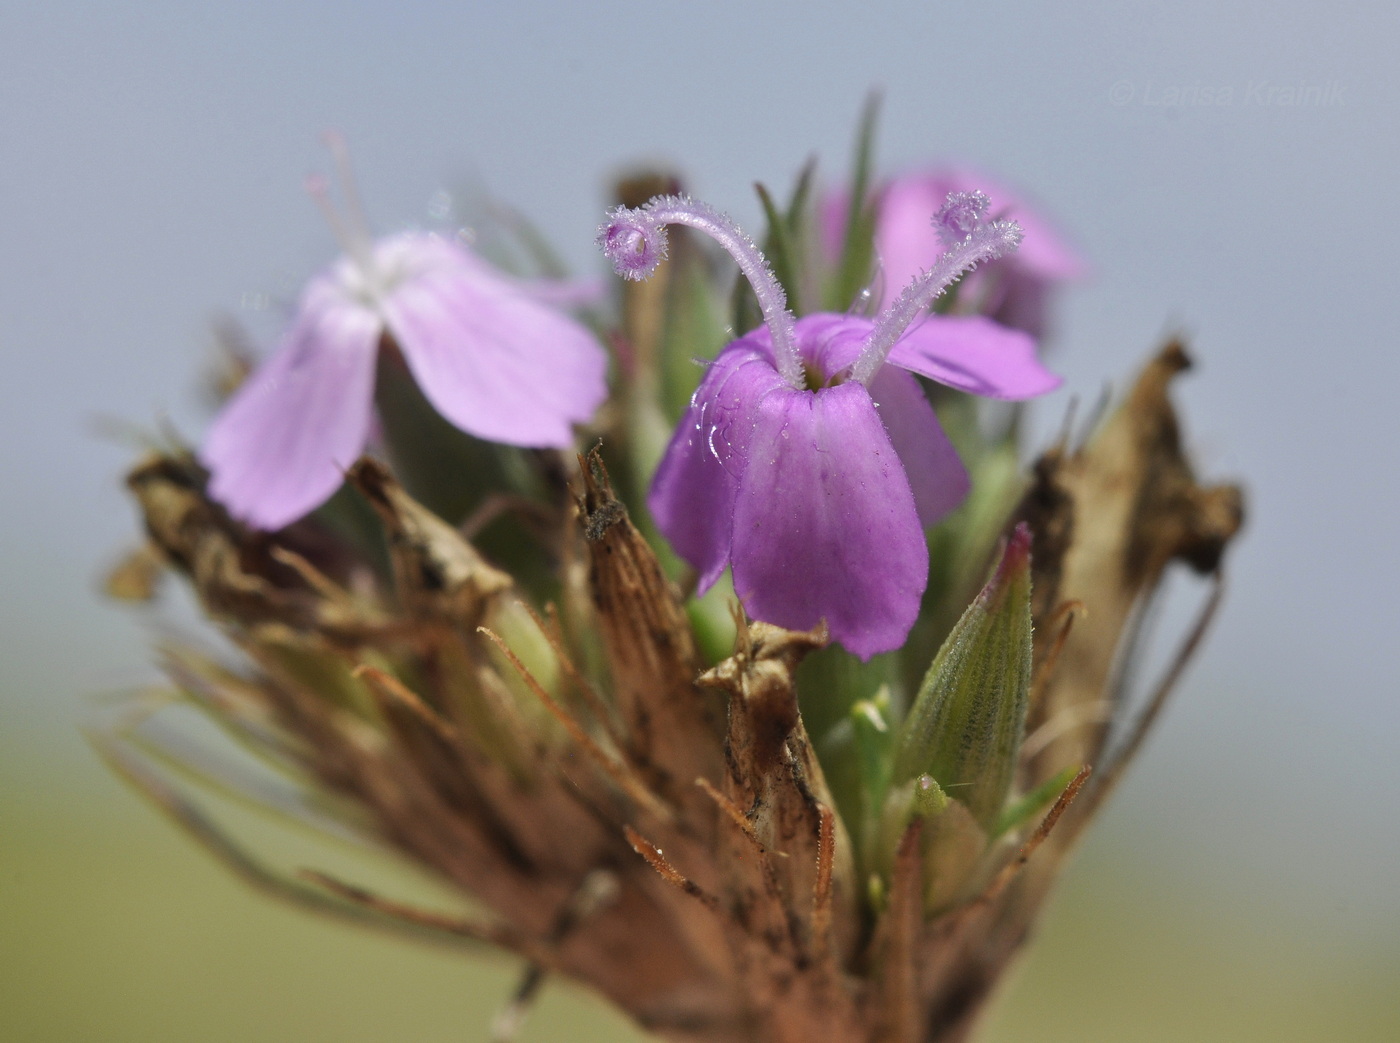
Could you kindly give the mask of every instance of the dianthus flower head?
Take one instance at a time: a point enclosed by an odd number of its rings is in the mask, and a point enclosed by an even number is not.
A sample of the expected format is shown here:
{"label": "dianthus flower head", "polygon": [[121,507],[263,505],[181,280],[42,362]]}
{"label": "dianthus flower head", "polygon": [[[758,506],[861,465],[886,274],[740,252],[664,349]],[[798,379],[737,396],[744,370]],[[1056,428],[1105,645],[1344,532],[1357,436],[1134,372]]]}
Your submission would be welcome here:
{"label": "dianthus flower head", "polygon": [[506,277],[458,243],[431,233],[407,232],[372,242],[360,219],[341,144],[333,138],[345,178],[350,214],[344,219],[332,211],[322,181],[309,185],[340,237],[346,254],[308,284],[277,350],[246,381],[216,419],[198,456],[211,473],[209,491],[236,517],[259,528],[276,529],[298,519],[331,497],[370,436],[377,355],[385,337],[396,345],[425,397],[441,415],[463,431],[484,439],[527,447],[566,447],[572,443],[572,424],[588,421],[606,394],[604,352],[587,328],[546,303],[529,284]]}
{"label": "dianthus flower head", "polygon": [[793,320],[783,293],[756,247],[722,213],[682,197],[658,197],[640,209],[615,209],[597,240],[621,274],[633,274],[637,256],[655,254],[665,224],[684,224],[714,236],[734,256],[757,295],[765,324],[726,346],[706,373],[668,446],[649,493],[648,504],[662,533],[699,574],[702,593],[731,565],[736,593],[752,617],[791,629],[808,629],[825,619],[833,639],[863,658],[901,646],[917,616],[929,569],[924,528],[955,507],[968,491],[968,476],[912,374],[916,373],[970,393],[1019,400],[1051,390],[1060,382],[1040,365],[1031,337],[978,316],[952,318],[927,314],[929,303],[961,274],[1016,247],[1022,233],[1015,223],[985,220],[986,205],[949,197],[935,219],[950,227],[967,226],[959,237],[875,319],[826,312]]}
{"label": "dianthus flower head", "polygon": [[[983,212],[1004,220],[1015,220],[1025,235],[1019,249],[981,268],[964,282],[961,294],[972,301],[976,311],[1040,338],[1045,333],[1047,306],[1055,285],[1084,275],[1084,264],[1051,223],[1033,208],[979,174],[952,167],[898,177],[888,182],[876,194],[874,246],[881,273],[879,281],[886,301],[964,234],[980,198]],[[821,238],[825,254],[833,258],[839,253],[849,212],[849,199],[846,193],[833,193],[824,200],[821,212]],[[930,223],[929,215],[955,198],[958,204],[947,209],[947,215]],[[984,188],[998,201],[994,210],[988,211],[989,201]]]}

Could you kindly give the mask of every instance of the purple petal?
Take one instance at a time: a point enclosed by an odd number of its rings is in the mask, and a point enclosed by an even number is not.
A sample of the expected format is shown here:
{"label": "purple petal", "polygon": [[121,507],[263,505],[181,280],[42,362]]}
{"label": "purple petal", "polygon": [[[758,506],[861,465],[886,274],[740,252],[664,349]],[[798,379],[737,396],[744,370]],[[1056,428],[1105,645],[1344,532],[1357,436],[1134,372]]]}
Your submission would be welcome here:
{"label": "purple petal", "polygon": [[381,304],[386,322],[425,396],[446,419],[477,437],[518,445],[567,447],[573,443],[572,424],[589,420],[606,394],[606,356],[592,334],[573,319],[540,303],[454,244],[428,235],[407,234],[384,241],[375,248],[376,268],[399,275]]}
{"label": "purple petal", "polygon": [[987,397],[1017,400],[1033,397],[1054,390],[1061,382],[1060,378],[1046,369],[1037,358],[1035,339],[1022,331],[1010,329],[982,316],[947,316],[931,315],[912,326],[894,346],[887,359],[889,363],[963,391]]}
{"label": "purple petal", "polygon": [[[916,380],[895,367],[883,366],[868,387],[890,439],[905,469],[916,501],[921,522],[926,526],[934,524],[962,502],[970,488],[969,476]],[[805,362],[828,379],[854,363],[874,324],[868,318],[830,313],[819,313],[798,319],[795,326],[799,350]],[[765,348],[768,341],[757,331],[745,339]]]}
{"label": "purple petal", "polygon": [[735,495],[747,463],[747,439],[752,430],[752,419],[765,393],[784,385],[766,353],[743,340],[728,345],[708,370],[670,441],[648,493],[648,505],[659,529],[680,556],[699,572],[699,592],[703,594],[718,578],[729,561]]}
{"label": "purple petal", "polygon": [[782,386],[762,397],[748,445],[748,463],[735,498],[732,554],[735,588],[749,612],[757,618],[793,629],[807,629],[825,618],[834,639],[864,659],[902,644],[916,617],[928,572],[927,548],[909,483],[868,391],[855,382],[811,393]]}
{"label": "purple petal", "polygon": [[314,280],[303,294],[296,317],[276,353],[247,380],[216,419],[198,455],[211,474],[208,492],[235,516],[261,529],[279,529],[323,503],[341,485],[343,474],[363,449],[370,424],[376,352],[383,325],[374,313],[348,297],[336,276],[324,275]]}
{"label": "purple petal", "polygon": [[871,381],[869,389],[893,446],[903,465],[917,505],[920,522],[926,527],[934,524],[959,505],[970,491],[970,478],[955,449],[945,433],[917,380],[909,374],[890,366],[883,366]]}

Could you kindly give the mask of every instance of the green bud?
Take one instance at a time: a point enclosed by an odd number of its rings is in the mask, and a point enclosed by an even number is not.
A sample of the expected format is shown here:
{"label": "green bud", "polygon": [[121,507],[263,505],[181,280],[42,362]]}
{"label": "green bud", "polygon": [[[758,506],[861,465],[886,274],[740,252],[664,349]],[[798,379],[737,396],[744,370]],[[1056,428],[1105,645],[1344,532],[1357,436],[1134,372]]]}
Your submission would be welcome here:
{"label": "green bud", "polygon": [[926,835],[929,822],[942,814],[952,802],[931,776],[922,775],[891,788],[885,797],[872,835],[875,839],[872,866],[874,873],[887,883],[892,873],[894,856],[907,829],[917,818],[924,821]]}
{"label": "green bud", "polygon": [[1012,783],[1025,720],[1031,672],[1032,636],[1029,557],[1031,533],[1023,523],[1012,534],[993,576],[959,620],[932,663],[898,738],[893,779],[896,784],[923,774],[931,775],[948,795],[964,805],[985,832],[994,831]]}
{"label": "green bud", "polygon": [[893,869],[894,854],[908,827],[919,819],[923,824],[921,847],[924,910],[930,915],[945,909],[962,897],[968,883],[972,879],[989,842],[988,834],[962,803],[949,797],[929,774],[923,774],[891,789],[885,799],[876,835],[878,844],[877,859],[869,882],[870,893],[878,909]]}

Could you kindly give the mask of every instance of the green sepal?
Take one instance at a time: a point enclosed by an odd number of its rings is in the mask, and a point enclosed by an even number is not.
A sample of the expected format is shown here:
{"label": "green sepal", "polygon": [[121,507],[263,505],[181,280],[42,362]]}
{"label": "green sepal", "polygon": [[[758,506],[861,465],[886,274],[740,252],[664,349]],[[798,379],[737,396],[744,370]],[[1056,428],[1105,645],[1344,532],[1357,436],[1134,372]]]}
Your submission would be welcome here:
{"label": "green sepal", "polygon": [[893,776],[895,784],[923,774],[931,775],[943,789],[964,805],[983,830],[991,831],[1001,813],[1014,776],[1024,726],[1031,675],[1030,531],[1022,524],[1011,537],[993,575],[953,629],[933,661],[899,734]]}

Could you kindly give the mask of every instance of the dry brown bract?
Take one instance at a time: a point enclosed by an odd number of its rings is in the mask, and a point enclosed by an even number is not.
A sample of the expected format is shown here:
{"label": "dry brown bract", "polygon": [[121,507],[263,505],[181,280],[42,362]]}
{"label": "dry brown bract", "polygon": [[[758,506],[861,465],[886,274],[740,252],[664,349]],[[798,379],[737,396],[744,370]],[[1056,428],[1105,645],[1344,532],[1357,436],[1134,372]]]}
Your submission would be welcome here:
{"label": "dry brown bract", "polygon": [[852,847],[798,713],[793,670],[825,637],[743,624],[734,655],[705,672],[680,597],[613,491],[596,450],[575,474],[576,504],[557,518],[563,613],[522,610],[511,577],[488,564],[458,532],[411,499],[382,466],[363,460],[349,478],[381,518],[391,561],[388,572],[353,563],[300,527],[276,537],[246,532],[203,495],[203,475],[191,460],[166,456],[143,463],[129,478],[157,553],[183,575],[253,666],[233,670],[186,649],[166,653],[175,687],[261,756],[309,779],[347,823],[453,884],[482,915],[474,920],[413,907],[321,873],[281,879],[238,850],[180,792],[153,772],[125,731],[98,736],[105,753],[166,810],[249,879],[304,904],[424,935],[493,943],[529,962],[522,1003],[546,971],[567,975],[603,993],[645,1027],[671,1040],[783,1043],[963,1040],[988,994],[1025,938],[1067,852],[1114,783],[1175,679],[1167,677],[1136,724],[1126,724],[1118,682],[1135,620],[1173,559],[1212,574],[1242,519],[1238,489],[1196,485],[1166,392],[1187,356],[1172,343],[1151,363],[1122,405],[1081,449],[1063,446],[1043,456],[1020,515],[1033,524],[1037,681],[1020,783],[1025,790],[1072,766],[1087,765],[1040,824],[1004,847],[982,894],[927,922],[923,913],[918,824],[905,834],[878,914],[857,878]]}

